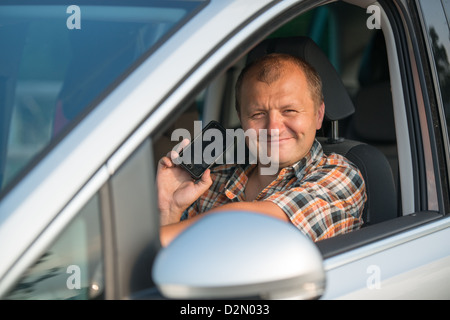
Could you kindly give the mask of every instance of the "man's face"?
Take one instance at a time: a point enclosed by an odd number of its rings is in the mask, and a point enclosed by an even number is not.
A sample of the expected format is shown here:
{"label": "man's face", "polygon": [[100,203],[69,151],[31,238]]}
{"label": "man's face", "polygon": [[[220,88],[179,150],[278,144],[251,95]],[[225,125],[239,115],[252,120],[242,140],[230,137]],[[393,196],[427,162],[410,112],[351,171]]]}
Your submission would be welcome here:
{"label": "man's face", "polygon": [[[241,91],[240,112],[239,116],[243,130],[253,129],[257,131],[258,138],[257,143],[259,148],[263,148],[267,145],[268,156],[273,157],[270,151],[279,151],[279,168],[288,167],[306,156],[312,146],[317,130],[321,128],[324,112],[324,103],[316,109],[311,96],[304,73],[297,67],[289,65],[281,73],[281,77],[270,84],[258,81],[253,74],[249,74],[242,85]],[[260,133],[260,129],[265,129],[267,133],[267,142]]]}

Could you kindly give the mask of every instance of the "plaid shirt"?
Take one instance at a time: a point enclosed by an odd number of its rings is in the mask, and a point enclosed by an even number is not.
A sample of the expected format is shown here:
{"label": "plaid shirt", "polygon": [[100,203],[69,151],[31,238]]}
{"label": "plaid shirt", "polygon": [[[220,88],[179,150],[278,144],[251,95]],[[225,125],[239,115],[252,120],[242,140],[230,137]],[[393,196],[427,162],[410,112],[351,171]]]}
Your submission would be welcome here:
{"label": "plaid shirt", "polygon": [[[287,215],[293,224],[314,241],[325,239],[336,235],[345,233],[359,228],[363,222],[361,216],[366,198],[365,185],[359,170],[343,156],[336,154],[325,155],[319,142],[315,140],[311,149],[307,156],[293,165],[280,170],[276,179],[261,191],[255,200],[262,201],[270,201],[278,205]],[[182,220],[191,217],[227,203],[245,201],[245,187],[247,183],[249,174],[256,164],[236,165],[224,164],[212,168],[213,183],[210,189],[206,192],[183,213]]]}

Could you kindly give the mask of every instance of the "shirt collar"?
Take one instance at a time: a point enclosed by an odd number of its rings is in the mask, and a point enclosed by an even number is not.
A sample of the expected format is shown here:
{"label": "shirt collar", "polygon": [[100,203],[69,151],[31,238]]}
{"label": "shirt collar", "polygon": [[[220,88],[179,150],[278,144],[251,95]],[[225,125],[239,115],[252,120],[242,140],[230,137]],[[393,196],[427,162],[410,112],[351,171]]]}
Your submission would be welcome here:
{"label": "shirt collar", "polygon": [[310,150],[305,157],[289,167],[284,168],[294,173],[299,180],[303,179],[304,175],[310,172],[314,168],[316,167],[323,156],[323,150],[321,144],[315,139],[312,146]]}
{"label": "shirt collar", "polygon": [[248,177],[250,173],[256,166],[256,164],[244,164],[242,165],[237,165],[235,169],[228,182],[226,183],[224,191],[226,196],[230,199],[237,197],[244,197],[243,193],[246,185],[248,181]]}
{"label": "shirt collar", "polygon": [[[315,167],[323,156],[323,150],[321,144],[315,139],[311,148],[305,157],[292,165],[284,168],[279,171],[277,179],[283,178],[284,179],[290,179],[296,176],[298,180],[302,180],[305,175]],[[224,188],[226,196],[231,199],[238,197],[243,197],[242,192],[243,192],[248,181],[248,177],[250,173],[256,166],[256,164],[245,164],[243,165],[237,165],[236,168]]]}

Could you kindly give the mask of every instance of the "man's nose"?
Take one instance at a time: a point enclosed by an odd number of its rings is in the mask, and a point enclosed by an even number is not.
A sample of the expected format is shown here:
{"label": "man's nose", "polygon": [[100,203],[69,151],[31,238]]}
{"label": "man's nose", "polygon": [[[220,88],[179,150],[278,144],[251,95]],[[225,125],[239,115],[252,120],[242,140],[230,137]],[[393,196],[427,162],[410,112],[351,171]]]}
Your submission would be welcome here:
{"label": "man's nose", "polygon": [[267,123],[267,129],[269,130],[269,134],[272,129],[275,130],[281,130],[284,124],[282,116],[277,112],[270,112],[268,116]]}

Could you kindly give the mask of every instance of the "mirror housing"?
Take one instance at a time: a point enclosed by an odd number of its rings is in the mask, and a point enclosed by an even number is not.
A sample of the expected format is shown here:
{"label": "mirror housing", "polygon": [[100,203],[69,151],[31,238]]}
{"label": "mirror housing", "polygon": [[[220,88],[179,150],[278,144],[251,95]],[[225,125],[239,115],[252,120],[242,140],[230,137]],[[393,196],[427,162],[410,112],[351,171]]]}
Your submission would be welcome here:
{"label": "mirror housing", "polygon": [[321,255],[314,243],[291,224],[262,214],[239,211],[226,211],[207,215],[184,231],[165,248],[158,253],[153,266],[152,276],[161,293],[168,298],[183,299],[261,298],[266,299],[308,299],[319,298],[325,290],[325,275]]}

